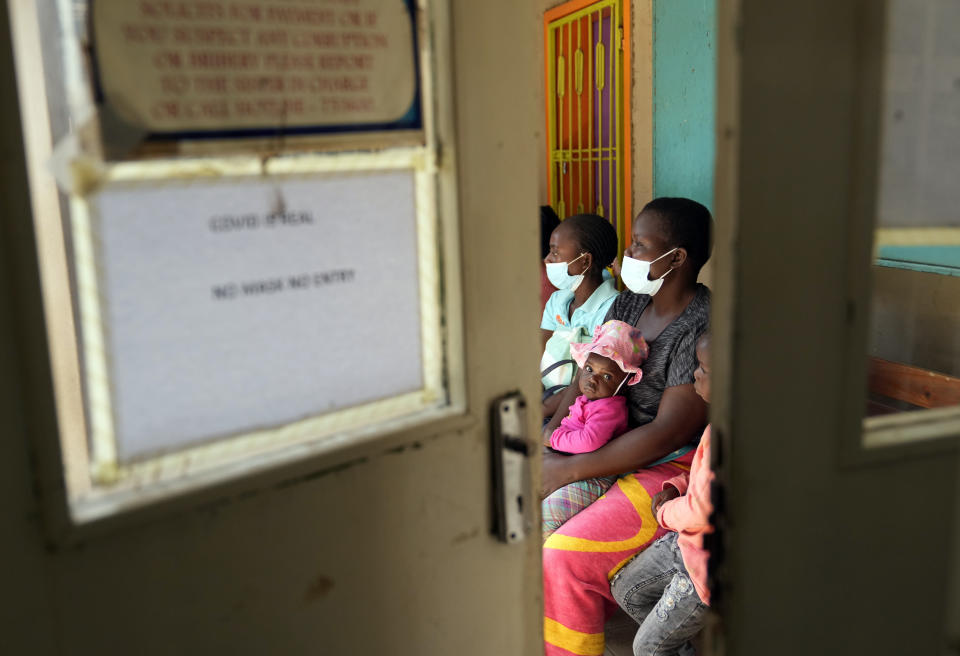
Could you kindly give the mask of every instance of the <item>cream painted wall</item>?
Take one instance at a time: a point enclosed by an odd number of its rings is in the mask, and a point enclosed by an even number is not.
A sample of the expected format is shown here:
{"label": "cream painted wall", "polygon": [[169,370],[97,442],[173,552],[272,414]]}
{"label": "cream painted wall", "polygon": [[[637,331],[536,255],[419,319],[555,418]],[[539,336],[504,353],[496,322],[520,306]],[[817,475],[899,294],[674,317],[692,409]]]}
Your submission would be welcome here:
{"label": "cream painted wall", "polygon": [[[509,548],[490,538],[487,407],[492,396],[520,387],[531,399],[537,395],[536,267],[537,229],[533,222],[516,222],[515,214],[536,212],[536,144],[531,126],[536,125],[538,69],[516,61],[532,62],[536,15],[508,0],[452,3],[456,143],[445,144],[445,153],[459,157],[463,289],[446,290],[461,297],[465,312],[469,415],[422,430],[387,435],[380,445],[349,450],[215,489],[97,528],[66,544],[48,540],[45,515],[62,491],[49,486],[43,468],[57,437],[11,59],[7,11],[0,12],[0,146],[3,168],[0,185],[0,497],[0,580],[4,581],[2,652],[13,654],[436,654],[535,654],[540,648],[539,539]],[[489,48],[488,35],[497,32],[513,48]]]}
{"label": "cream painted wall", "polygon": [[[534,38],[534,55],[536,63],[539,67],[534,92],[539,109],[534,134],[537,144],[538,158],[536,168],[538,203],[542,205],[550,203],[547,188],[547,167],[546,158],[547,138],[545,117],[544,59],[545,55],[543,29],[543,14],[550,8],[560,5],[563,1],[553,0],[536,0],[532,3],[536,11],[538,31]],[[532,216],[528,219],[533,223],[536,217]]]}

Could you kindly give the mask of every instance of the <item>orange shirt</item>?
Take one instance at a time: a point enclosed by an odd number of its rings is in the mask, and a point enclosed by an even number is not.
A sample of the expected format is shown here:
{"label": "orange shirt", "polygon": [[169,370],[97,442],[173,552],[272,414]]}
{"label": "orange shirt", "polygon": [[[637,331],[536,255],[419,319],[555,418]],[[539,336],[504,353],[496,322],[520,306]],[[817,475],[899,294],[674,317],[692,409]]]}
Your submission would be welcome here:
{"label": "orange shirt", "polygon": [[683,473],[665,482],[663,486],[671,485],[681,492],[681,496],[664,503],[658,510],[657,521],[662,527],[678,532],[678,544],[684,564],[698,594],[703,602],[709,606],[710,593],[707,584],[707,564],[709,553],[703,548],[703,536],[714,531],[708,520],[713,509],[710,490],[714,475],[710,467],[710,426],[706,427],[696,450],[689,473]]}

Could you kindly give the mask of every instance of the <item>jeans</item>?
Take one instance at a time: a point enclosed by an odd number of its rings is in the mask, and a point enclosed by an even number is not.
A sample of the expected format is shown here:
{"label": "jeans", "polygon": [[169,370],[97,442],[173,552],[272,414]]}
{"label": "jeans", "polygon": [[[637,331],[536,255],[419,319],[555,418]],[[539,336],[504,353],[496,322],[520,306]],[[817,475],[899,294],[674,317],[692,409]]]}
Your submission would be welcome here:
{"label": "jeans", "polygon": [[647,656],[673,654],[694,654],[689,640],[699,632],[705,622],[708,606],[701,601],[685,568],[677,542],[678,533],[672,532],[658,540],[621,569],[611,582],[611,592],[618,604],[641,625],[632,644],[635,656]]}

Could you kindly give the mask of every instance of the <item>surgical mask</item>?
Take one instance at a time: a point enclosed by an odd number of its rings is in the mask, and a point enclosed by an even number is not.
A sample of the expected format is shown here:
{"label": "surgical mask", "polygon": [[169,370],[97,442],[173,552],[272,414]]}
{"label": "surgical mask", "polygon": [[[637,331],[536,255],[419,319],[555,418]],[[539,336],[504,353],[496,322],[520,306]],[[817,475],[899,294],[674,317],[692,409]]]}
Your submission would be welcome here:
{"label": "surgical mask", "polygon": [[558,289],[573,291],[581,284],[586,273],[572,276],[568,274],[568,266],[582,257],[587,253],[583,253],[570,262],[550,263],[546,263],[546,271],[548,279],[552,285]]}
{"label": "surgical mask", "polygon": [[652,264],[677,250],[676,247],[653,260],[648,262],[625,256],[621,269],[621,279],[626,287],[633,293],[655,295],[661,287],[664,278],[674,269],[670,269],[659,278],[655,280],[649,280],[649,272]]}

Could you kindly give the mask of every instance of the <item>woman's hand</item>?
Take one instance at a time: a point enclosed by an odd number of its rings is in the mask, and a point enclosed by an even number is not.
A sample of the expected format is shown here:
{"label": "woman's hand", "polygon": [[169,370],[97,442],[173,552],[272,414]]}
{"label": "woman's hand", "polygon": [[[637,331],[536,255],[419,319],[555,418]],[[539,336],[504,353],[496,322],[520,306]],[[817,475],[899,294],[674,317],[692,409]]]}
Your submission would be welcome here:
{"label": "woman's hand", "polygon": [[556,429],[551,427],[548,421],[542,429],[542,440],[548,447],[550,444],[550,440],[553,433]]}
{"label": "woman's hand", "polygon": [[541,484],[540,496],[541,500],[550,494],[573,480],[569,476],[569,465],[571,456],[566,456],[555,453],[544,453],[542,457]]}
{"label": "woman's hand", "polygon": [[562,392],[552,395],[542,402],[542,413],[544,418],[547,419],[552,418],[555,413],[556,415],[562,399]]}
{"label": "woman's hand", "polygon": [[655,518],[660,508],[664,503],[680,496],[679,490],[671,485],[669,485],[663,490],[653,496],[651,506],[652,512]]}

